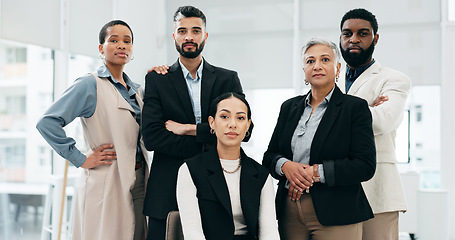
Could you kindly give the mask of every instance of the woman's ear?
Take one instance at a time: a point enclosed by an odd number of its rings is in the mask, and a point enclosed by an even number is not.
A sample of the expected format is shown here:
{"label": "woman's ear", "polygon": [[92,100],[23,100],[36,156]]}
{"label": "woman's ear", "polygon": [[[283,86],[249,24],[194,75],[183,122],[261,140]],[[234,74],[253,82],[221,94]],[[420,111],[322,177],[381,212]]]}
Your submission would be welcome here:
{"label": "woman's ear", "polygon": [[212,128],[213,130],[214,119],[211,115],[210,117],[209,115],[208,122],[210,126],[210,128]]}
{"label": "woman's ear", "polygon": [[103,53],[104,55],[103,44],[99,44],[99,52],[102,56]]}
{"label": "woman's ear", "polygon": [[341,64],[339,61],[336,66],[336,76],[339,76],[341,68]]}

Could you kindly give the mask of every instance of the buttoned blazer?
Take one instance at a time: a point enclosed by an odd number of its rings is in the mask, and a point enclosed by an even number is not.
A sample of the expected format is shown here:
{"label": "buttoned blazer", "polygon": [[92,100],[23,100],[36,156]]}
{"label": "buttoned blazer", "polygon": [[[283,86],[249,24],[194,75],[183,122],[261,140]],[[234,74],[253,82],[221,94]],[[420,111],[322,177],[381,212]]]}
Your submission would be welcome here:
{"label": "buttoned blazer", "polygon": [[[396,131],[402,121],[407,97],[411,86],[411,79],[401,72],[382,66],[377,60],[357,78],[352,85],[347,94],[356,96],[365,99],[370,106],[376,98],[381,95],[388,96],[389,100],[376,107],[369,107],[372,115],[378,165],[374,178],[362,184],[372,207],[374,214],[379,213],[395,211],[406,211],[406,202],[400,177],[396,166],[397,160],[395,150],[395,143]],[[338,85],[343,93],[345,91],[345,73],[341,73]]]}
{"label": "buttoned blazer", "polygon": [[[212,148],[208,151],[198,155],[185,161],[197,190],[197,196],[204,234],[207,240],[220,240],[224,239],[229,240],[233,238],[235,229],[234,224],[228,187],[225,179],[216,148]],[[242,150],[241,155],[240,192],[241,206],[249,233],[254,240],[258,238],[259,207],[260,203],[261,192],[269,174],[268,170],[252,159],[247,156]]]}
{"label": "buttoned blazer", "polygon": [[[369,179],[373,176],[376,164],[374,140],[370,113],[366,101],[359,98],[343,94],[336,86],[312,141],[310,152],[310,164],[323,164],[326,183],[316,183],[310,188],[310,192],[318,220],[323,225],[346,225],[364,221],[374,216],[361,186],[361,182]],[[307,95],[290,98],[282,104],[279,116],[267,150],[264,155],[263,164],[279,182],[276,200],[277,214],[279,220],[281,217],[282,207],[288,191],[285,187],[286,177],[278,175],[275,170],[277,161],[282,157],[292,160],[291,139],[306,106],[305,99]]]}
{"label": "buttoned blazer", "polygon": [[209,106],[213,99],[225,92],[243,92],[237,72],[210,65],[204,58],[201,84],[201,101],[202,123],[197,125],[197,136],[184,136],[175,134],[166,129],[165,122],[169,120],[184,124],[195,124],[195,119],[188,88],[178,61],[172,65],[166,75],[160,75],[155,72],[151,72],[146,75],[145,82],[144,108],[142,115],[142,131],[145,147],[150,151],[154,151],[150,175],[148,182],[144,206],[144,214],[159,219],[165,219],[169,211],[177,210],[176,193],[176,185],[178,170],[184,159],[192,157],[202,152],[204,144],[214,138],[209,132],[208,117]]}

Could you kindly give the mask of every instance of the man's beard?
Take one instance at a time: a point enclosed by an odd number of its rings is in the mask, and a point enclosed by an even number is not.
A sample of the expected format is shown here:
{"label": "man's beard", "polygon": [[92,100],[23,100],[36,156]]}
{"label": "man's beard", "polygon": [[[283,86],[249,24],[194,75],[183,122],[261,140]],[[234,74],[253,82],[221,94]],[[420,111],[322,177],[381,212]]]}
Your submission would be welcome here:
{"label": "man's beard", "polygon": [[348,49],[344,50],[341,45],[341,42],[339,45],[341,52],[342,56],[348,65],[350,67],[355,69],[368,63],[368,62],[371,58],[374,51],[375,45],[373,41],[370,46],[365,50],[361,48],[358,49],[360,49],[360,53],[350,53]]}
{"label": "man's beard", "polygon": [[[203,51],[205,43],[205,39],[200,45],[197,44],[192,42],[184,43],[180,47],[175,41],[175,46],[180,55],[186,58],[194,59],[195,58],[200,55],[201,52]],[[195,51],[184,51],[184,45],[186,44],[194,44],[196,49]]]}

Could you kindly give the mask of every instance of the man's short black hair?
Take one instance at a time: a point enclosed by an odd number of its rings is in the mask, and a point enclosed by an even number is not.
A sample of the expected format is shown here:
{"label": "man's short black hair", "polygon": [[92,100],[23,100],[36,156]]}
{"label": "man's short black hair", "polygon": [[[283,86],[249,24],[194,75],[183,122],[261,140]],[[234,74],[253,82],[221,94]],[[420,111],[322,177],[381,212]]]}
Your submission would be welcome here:
{"label": "man's short black hair", "polygon": [[131,34],[131,42],[133,43],[134,38],[133,37],[133,33],[129,25],[125,22],[121,20],[113,20],[105,24],[102,28],[99,33],[99,42],[100,44],[104,44],[106,35],[107,33],[107,29],[112,26],[118,25],[122,25],[127,27],[130,30]]}
{"label": "man's short black hair", "polygon": [[378,30],[378,24],[375,15],[372,14],[372,13],[365,9],[361,8],[357,8],[349,11],[344,15],[341,21],[340,28],[342,30],[344,22],[347,20],[352,19],[360,19],[368,21],[371,25],[373,29],[373,34],[377,34]]}
{"label": "man's short black hair", "polygon": [[202,11],[197,8],[193,6],[182,6],[178,8],[174,15],[174,22],[176,22],[183,18],[184,17],[197,17],[202,19],[204,26],[206,26],[206,17]]}

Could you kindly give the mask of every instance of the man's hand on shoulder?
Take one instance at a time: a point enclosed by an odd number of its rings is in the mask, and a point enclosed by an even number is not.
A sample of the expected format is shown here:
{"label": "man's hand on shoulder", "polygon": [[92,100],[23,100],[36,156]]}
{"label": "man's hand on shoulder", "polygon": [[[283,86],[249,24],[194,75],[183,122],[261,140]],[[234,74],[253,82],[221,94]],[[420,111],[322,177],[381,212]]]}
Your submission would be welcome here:
{"label": "man's hand on shoulder", "polygon": [[168,73],[169,66],[167,65],[163,65],[159,66],[155,66],[151,69],[148,69],[147,73],[153,72],[154,71],[159,74],[164,75]]}

